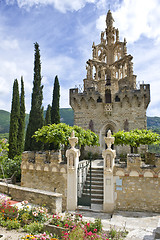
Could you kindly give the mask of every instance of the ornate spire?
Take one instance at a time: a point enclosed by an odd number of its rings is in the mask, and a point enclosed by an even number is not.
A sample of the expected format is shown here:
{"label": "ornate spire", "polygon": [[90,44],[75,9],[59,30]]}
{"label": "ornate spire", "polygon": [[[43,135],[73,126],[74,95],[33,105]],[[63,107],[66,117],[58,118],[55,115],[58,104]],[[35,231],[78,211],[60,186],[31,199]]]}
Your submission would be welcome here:
{"label": "ornate spire", "polygon": [[113,25],[114,19],[113,19],[111,11],[109,10],[107,14],[106,21],[107,28],[111,27],[112,29]]}

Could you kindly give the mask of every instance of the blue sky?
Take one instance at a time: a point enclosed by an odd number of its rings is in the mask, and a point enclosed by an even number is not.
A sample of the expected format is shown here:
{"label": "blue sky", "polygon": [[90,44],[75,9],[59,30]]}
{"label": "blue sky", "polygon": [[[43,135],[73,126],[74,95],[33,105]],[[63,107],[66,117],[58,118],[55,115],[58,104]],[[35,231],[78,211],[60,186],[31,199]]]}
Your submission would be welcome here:
{"label": "blue sky", "polygon": [[151,84],[151,101],[147,113],[148,116],[160,116],[160,32],[160,2],[156,0],[73,0],[0,0],[0,109],[10,111],[11,107],[13,81],[17,78],[20,84],[21,75],[24,78],[26,102],[26,112],[30,111],[31,96],[33,84],[34,43],[38,42],[40,46],[42,69],[42,83],[44,86],[43,94],[44,98],[43,103],[45,110],[48,104],[51,104],[54,78],[58,75],[61,88],[61,96],[60,107],[69,107],[69,89],[83,84],[83,80],[86,76],[85,62],[91,57],[93,40],[97,45],[100,41],[100,34],[105,28],[105,17],[110,7],[115,21],[114,26],[120,30],[120,40],[123,40],[125,36],[127,41],[128,54],[133,55],[134,68],[134,72],[137,76],[137,81]]}

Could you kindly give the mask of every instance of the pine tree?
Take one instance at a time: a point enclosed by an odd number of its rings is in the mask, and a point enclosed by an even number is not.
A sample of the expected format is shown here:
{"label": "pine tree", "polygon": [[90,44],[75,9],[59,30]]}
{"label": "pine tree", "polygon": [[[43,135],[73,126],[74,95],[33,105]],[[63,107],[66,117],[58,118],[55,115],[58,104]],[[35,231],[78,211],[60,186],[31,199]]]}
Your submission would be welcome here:
{"label": "pine tree", "polygon": [[51,112],[51,122],[52,124],[55,123],[57,124],[60,123],[60,117],[59,108],[60,92],[60,87],[57,75],[55,78],[54,84],[53,95],[52,105]]}
{"label": "pine tree", "polygon": [[21,77],[21,87],[20,104],[20,109],[19,126],[17,140],[17,155],[19,155],[23,152],[24,148],[24,142],[25,126],[25,98],[23,77]]}
{"label": "pine tree", "polygon": [[51,124],[51,108],[50,103],[47,108],[45,119],[45,125]]}
{"label": "pine tree", "polygon": [[41,71],[40,52],[38,43],[36,43],[34,44],[35,48],[35,52],[34,69],[34,74],[33,89],[32,96],[31,109],[29,117],[29,122],[27,127],[25,143],[25,150],[35,151],[36,150],[42,150],[43,148],[43,144],[40,142],[36,142],[32,137],[35,132],[36,131],[43,126],[44,121],[43,116],[43,109],[42,105],[43,95],[42,89],[43,91],[43,87],[41,84]]}
{"label": "pine tree", "polygon": [[19,91],[18,82],[16,78],[13,85],[13,87],[12,104],[10,117],[10,121],[9,138],[9,148],[8,157],[12,159],[13,158],[17,155],[17,139],[19,124],[20,108],[19,95]]}

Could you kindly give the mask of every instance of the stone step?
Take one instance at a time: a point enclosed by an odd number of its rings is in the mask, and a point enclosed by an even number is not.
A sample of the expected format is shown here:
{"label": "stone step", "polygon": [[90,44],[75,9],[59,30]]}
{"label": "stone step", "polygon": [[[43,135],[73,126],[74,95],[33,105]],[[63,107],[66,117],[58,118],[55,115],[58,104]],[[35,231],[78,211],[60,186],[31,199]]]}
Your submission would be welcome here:
{"label": "stone step", "polygon": [[[103,192],[103,185],[91,185],[91,189],[94,190],[102,190]],[[88,184],[87,187],[85,184],[84,190],[89,188]]]}
{"label": "stone step", "polygon": [[[103,177],[97,176],[91,176],[91,181],[103,181]],[[86,180],[89,181],[90,181],[90,176],[87,176]]]}
{"label": "stone step", "polygon": [[[98,185],[102,186],[103,184],[103,179],[101,180],[96,180],[92,181],[94,180],[91,181],[91,185]],[[85,185],[89,186],[87,185],[90,185],[90,181],[87,180],[85,184]]]}
{"label": "stone step", "polygon": [[[91,189],[91,194],[99,194],[103,195],[103,190],[101,189]],[[90,189],[84,189],[83,193],[89,193],[90,191]]]}
{"label": "stone step", "polygon": [[[96,172],[91,172],[92,177],[93,176],[98,176],[96,175],[100,176],[103,176],[103,172],[101,173],[102,172],[98,172],[94,171]],[[89,171],[87,175],[90,175],[90,173]]]}
{"label": "stone step", "polygon": [[[91,168],[91,172],[94,173],[104,174],[103,173],[103,169],[95,169]],[[89,172],[89,171],[88,170],[88,172]]]}
{"label": "stone step", "polygon": [[91,199],[91,203],[94,204],[103,204],[103,199]]}
{"label": "stone step", "polygon": [[[92,200],[94,200],[97,199],[95,200],[99,199],[103,200],[103,194],[91,194],[91,201]],[[89,193],[85,194],[84,192],[83,195],[83,196],[87,196],[90,195]]]}

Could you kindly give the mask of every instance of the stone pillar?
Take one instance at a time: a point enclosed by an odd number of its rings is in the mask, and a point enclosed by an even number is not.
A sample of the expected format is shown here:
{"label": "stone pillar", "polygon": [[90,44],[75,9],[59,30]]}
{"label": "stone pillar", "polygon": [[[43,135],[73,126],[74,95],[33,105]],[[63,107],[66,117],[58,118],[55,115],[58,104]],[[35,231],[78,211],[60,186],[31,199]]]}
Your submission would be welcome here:
{"label": "stone pillar", "polygon": [[79,149],[77,149],[75,148],[75,144],[78,143],[78,138],[74,136],[74,131],[73,131],[70,138],[69,137],[69,142],[72,148],[66,151],[67,163],[67,209],[68,211],[72,211],[76,210],[77,206],[77,171],[79,160],[80,153]]}
{"label": "stone pillar", "polygon": [[107,137],[104,137],[106,143],[108,148],[105,150],[103,150],[102,154],[104,161],[104,177],[103,175],[104,183],[104,194],[103,207],[103,211],[109,213],[113,213],[114,209],[115,196],[114,189],[114,188],[113,169],[115,161],[116,151],[111,149],[111,146],[114,142],[114,137],[111,137],[111,131],[109,130],[107,134]]}

